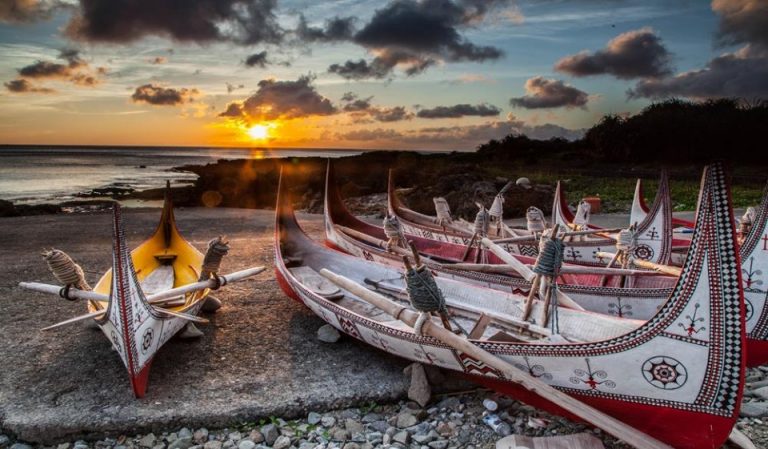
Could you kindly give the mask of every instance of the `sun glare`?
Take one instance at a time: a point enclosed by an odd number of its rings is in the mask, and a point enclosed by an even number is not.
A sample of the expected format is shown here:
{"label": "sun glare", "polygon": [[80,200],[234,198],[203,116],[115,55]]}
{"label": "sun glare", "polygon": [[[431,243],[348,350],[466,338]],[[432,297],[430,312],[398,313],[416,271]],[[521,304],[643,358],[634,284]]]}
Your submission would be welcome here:
{"label": "sun glare", "polygon": [[264,125],[254,125],[247,130],[247,134],[253,139],[258,140],[263,140],[269,137],[269,127]]}

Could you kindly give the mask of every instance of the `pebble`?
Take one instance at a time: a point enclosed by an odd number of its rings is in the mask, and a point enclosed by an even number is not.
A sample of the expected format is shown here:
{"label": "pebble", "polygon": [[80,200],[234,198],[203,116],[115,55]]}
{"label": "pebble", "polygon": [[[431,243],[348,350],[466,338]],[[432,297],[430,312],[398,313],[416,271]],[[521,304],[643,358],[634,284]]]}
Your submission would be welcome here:
{"label": "pebble", "polygon": [[383,420],[379,420],[381,421],[376,421],[370,424],[369,427],[377,432],[384,433],[390,427],[388,423]]}
{"label": "pebble", "polygon": [[332,416],[330,416],[326,415],[321,418],[321,425],[324,427],[329,428],[334,426],[336,422],[336,419]]}
{"label": "pebble", "polygon": [[203,445],[204,449],[222,449],[222,442],[218,440],[210,440]]}
{"label": "pebble", "polygon": [[286,449],[291,446],[291,440],[287,436],[281,435],[276,440],[273,445],[273,449]]}
{"label": "pebble", "polygon": [[323,342],[330,343],[334,343],[338,341],[341,336],[339,332],[334,327],[329,324],[325,324],[318,329],[317,334],[317,339]]}
{"label": "pebble", "polygon": [[73,449],[88,449],[89,447],[88,443],[84,442],[86,441],[79,440],[75,442],[74,445]]}
{"label": "pebble", "polygon": [[408,431],[403,430],[396,433],[396,434],[392,436],[392,441],[405,445],[409,444],[408,443],[409,437]]}
{"label": "pebble", "polygon": [[192,439],[191,435],[188,437],[178,438],[168,445],[168,449],[189,449],[192,445]]}
{"label": "pebble", "polygon": [[15,443],[9,447],[11,448],[9,449],[33,449],[29,445],[21,443]]}
{"label": "pebble", "polygon": [[244,439],[240,441],[238,445],[238,449],[254,449],[256,445],[256,443],[248,439]]}
{"label": "pebble", "polygon": [[413,426],[418,423],[418,419],[411,413],[404,412],[397,415],[396,426],[399,428],[405,428]]}
{"label": "pebble", "polygon": [[264,426],[260,430],[261,434],[262,434],[267,445],[272,446],[275,442],[279,436],[279,432],[277,428],[274,424],[269,424]]}
{"label": "pebble", "polygon": [[350,443],[346,443],[343,447],[343,449],[360,449],[360,447],[357,443],[353,442],[348,442]]}
{"label": "pebble", "polygon": [[229,432],[228,439],[236,442],[237,442],[242,439],[242,434],[239,432],[231,432],[230,434]]}
{"label": "pebble", "polygon": [[449,441],[445,440],[436,440],[438,441],[433,441],[429,443],[428,444],[429,447],[433,449],[445,449],[449,446]]}
{"label": "pebble", "polygon": [[[57,445],[57,449],[69,449],[70,445],[70,443],[64,443]],[[0,444],[0,447],[2,447],[2,444]]]}
{"label": "pebble", "polygon": [[380,414],[376,413],[369,413],[365,415],[364,415],[361,421],[368,424],[383,420],[382,419],[382,416]]}
{"label": "pebble", "polygon": [[338,428],[333,433],[332,431],[332,436],[333,440],[338,441],[345,441],[349,438],[349,434],[346,430]]}
{"label": "pebble", "polygon": [[744,402],[741,406],[740,412],[740,416],[744,417],[755,418],[765,417],[768,416],[768,402]]}
{"label": "pebble", "polygon": [[148,448],[152,448],[156,445],[157,440],[156,436],[152,433],[149,433],[140,439],[138,443],[140,447]]}
{"label": "pebble", "polygon": [[259,444],[265,441],[264,437],[260,431],[255,429],[251,431],[249,435],[249,439],[255,443]]}
{"label": "pebble", "polygon": [[318,413],[314,412],[310,412],[307,418],[307,422],[311,425],[316,425],[321,422],[322,418],[322,416]]}
{"label": "pebble", "polygon": [[359,422],[355,421],[354,419],[348,418],[345,421],[345,429],[351,434],[353,434],[363,432],[363,425]]}
{"label": "pebble", "polygon": [[197,430],[193,433],[193,441],[196,443],[200,444],[204,444],[208,439],[209,432],[206,428],[202,428]]}
{"label": "pebble", "polygon": [[191,430],[185,427],[180,430],[179,429],[178,435],[177,433],[178,438],[192,438],[193,434]]}

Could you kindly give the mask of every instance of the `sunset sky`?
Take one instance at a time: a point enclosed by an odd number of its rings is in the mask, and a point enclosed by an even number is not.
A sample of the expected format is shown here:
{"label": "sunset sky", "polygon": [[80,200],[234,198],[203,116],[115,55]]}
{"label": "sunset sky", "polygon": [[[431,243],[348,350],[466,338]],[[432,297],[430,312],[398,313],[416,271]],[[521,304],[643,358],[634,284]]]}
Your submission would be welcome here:
{"label": "sunset sky", "polygon": [[606,114],[633,114],[655,100],[675,96],[696,99],[736,96],[751,99],[768,97],[768,0],[518,0],[332,0],[1,0],[0,11],[0,144],[68,144],[440,149],[472,149],[482,142],[516,132],[539,138],[558,136],[575,138]]}

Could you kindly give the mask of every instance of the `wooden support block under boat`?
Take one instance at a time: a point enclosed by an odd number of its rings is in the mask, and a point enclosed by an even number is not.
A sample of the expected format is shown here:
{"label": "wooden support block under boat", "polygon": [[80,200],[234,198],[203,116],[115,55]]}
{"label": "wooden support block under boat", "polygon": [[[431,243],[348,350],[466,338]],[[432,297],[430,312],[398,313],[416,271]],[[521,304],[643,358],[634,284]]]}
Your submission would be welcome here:
{"label": "wooden support block under boat", "polygon": [[[453,333],[428,320],[422,326],[423,333],[433,337],[454,348],[481,361],[503,373],[505,378],[542,397],[556,403],[566,410],[639,449],[663,449],[672,447],[570,396],[531,376],[496,356],[473,344],[468,340]],[[367,301],[411,327],[415,326],[418,319],[418,313],[394,302],[345,277],[336,274],[323,268],[320,273],[340,287]]]}

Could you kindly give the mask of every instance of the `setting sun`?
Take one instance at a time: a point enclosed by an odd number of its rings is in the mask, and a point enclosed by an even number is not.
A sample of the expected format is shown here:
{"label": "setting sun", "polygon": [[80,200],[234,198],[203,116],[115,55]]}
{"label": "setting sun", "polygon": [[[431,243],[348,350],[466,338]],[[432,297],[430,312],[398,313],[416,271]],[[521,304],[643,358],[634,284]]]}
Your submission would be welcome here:
{"label": "setting sun", "polygon": [[269,132],[269,127],[264,125],[254,125],[247,130],[248,135],[252,138],[258,140],[262,140],[268,138]]}

